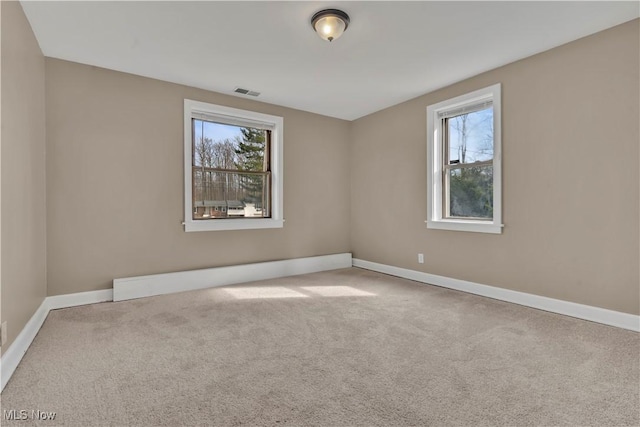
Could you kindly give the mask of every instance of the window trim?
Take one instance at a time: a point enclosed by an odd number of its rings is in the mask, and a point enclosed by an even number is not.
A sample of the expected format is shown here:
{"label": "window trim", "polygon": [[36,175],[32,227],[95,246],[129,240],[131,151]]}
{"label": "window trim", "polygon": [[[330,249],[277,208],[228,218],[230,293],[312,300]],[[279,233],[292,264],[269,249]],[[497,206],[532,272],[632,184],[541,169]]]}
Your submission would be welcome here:
{"label": "window trim", "polygon": [[[282,228],[284,223],[283,208],[283,117],[281,117],[192,100],[184,98],[184,232],[278,228]],[[249,219],[229,218],[222,220],[193,220],[192,212],[194,208],[192,200],[192,118],[198,114],[207,114],[216,116],[224,120],[228,116],[230,124],[237,125],[239,123],[248,125],[252,123],[272,126],[271,137],[270,163],[271,167],[271,218],[253,218]]]}
{"label": "window trim", "polygon": [[[475,232],[501,234],[504,226],[502,222],[502,191],[501,166],[502,162],[501,139],[501,83],[494,85],[434,104],[427,107],[427,215],[426,225],[428,229]],[[492,101],[493,105],[494,135],[493,158],[493,220],[484,219],[450,218],[444,217],[443,204],[443,181],[442,176],[444,165],[442,118],[440,114],[449,113],[457,109],[465,109],[486,101]]]}

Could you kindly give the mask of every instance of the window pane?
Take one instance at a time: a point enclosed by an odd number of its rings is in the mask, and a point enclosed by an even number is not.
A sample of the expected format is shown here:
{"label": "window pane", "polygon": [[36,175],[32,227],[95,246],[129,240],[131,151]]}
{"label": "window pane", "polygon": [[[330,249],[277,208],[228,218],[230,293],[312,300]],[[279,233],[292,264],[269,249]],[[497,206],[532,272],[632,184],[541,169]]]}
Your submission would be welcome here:
{"label": "window pane", "polygon": [[493,166],[489,166],[458,168],[449,170],[449,217],[468,217],[493,219]]}
{"label": "window pane", "polygon": [[196,165],[193,169],[193,219],[244,218],[263,218],[270,217],[269,194],[269,172],[253,174],[238,172],[223,172]]}
{"label": "window pane", "polygon": [[216,123],[197,119],[193,119],[193,166],[202,166],[221,169],[255,171],[262,172],[268,170],[268,163],[266,154],[268,139],[270,131],[266,130]]}
{"label": "window pane", "polygon": [[493,160],[493,106],[479,111],[463,114],[446,119],[446,123],[448,135],[448,146],[449,164],[464,163],[473,163],[479,161]]}

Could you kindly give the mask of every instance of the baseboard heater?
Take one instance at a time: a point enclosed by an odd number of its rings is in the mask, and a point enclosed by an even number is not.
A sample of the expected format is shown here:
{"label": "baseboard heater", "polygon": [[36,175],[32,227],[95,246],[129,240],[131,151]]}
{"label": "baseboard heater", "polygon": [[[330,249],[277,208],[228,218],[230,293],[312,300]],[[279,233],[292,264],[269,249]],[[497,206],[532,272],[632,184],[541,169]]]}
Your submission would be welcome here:
{"label": "baseboard heater", "polygon": [[113,301],[119,301],[152,296],[249,282],[344,268],[350,268],[352,264],[352,257],[351,253],[336,254],[310,257],[222,267],[125,278],[113,279]]}

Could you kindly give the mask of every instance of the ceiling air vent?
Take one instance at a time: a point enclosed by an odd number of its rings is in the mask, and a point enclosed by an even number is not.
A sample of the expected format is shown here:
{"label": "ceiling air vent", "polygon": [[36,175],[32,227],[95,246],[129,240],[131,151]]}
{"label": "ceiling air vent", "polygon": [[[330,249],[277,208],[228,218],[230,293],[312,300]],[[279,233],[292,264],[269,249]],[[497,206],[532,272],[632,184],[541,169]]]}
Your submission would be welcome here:
{"label": "ceiling air vent", "polygon": [[238,87],[237,86],[234,90],[235,93],[237,93],[245,95],[252,96],[256,97],[260,95],[260,93],[255,91]]}

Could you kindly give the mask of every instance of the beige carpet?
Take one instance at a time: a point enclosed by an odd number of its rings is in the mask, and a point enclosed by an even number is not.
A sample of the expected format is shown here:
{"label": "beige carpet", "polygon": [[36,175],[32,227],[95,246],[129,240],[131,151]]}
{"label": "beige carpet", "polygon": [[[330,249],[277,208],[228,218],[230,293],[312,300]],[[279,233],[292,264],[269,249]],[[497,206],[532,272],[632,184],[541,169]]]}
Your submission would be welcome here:
{"label": "beige carpet", "polygon": [[[640,425],[640,334],[353,268],[214,289],[52,311],[2,395],[2,409],[56,411],[55,421],[41,421],[39,425],[115,426],[144,425],[190,426],[197,425],[339,426],[466,425],[510,426],[541,425]],[[32,421],[3,421],[2,425],[32,425]]]}

